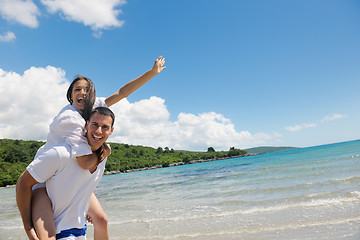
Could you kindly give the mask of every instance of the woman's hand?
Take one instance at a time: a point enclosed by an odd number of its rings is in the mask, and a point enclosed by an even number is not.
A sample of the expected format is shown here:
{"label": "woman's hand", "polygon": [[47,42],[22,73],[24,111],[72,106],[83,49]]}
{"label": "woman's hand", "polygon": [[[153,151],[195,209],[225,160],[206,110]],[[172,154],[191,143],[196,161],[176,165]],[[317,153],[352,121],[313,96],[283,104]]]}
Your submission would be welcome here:
{"label": "woman's hand", "polygon": [[105,152],[104,154],[106,158],[107,157],[111,155],[111,148],[109,144],[105,143],[103,144]]}
{"label": "woman's hand", "polygon": [[153,67],[152,70],[153,71],[157,74],[159,74],[162,70],[166,69],[166,66],[164,66],[165,62],[165,58],[164,58],[161,56],[156,59]]}
{"label": "woman's hand", "polygon": [[111,152],[111,148],[109,144],[105,143],[99,148],[99,149],[94,152],[96,154],[97,158],[97,164],[94,166],[97,167],[106,157],[110,156]]}

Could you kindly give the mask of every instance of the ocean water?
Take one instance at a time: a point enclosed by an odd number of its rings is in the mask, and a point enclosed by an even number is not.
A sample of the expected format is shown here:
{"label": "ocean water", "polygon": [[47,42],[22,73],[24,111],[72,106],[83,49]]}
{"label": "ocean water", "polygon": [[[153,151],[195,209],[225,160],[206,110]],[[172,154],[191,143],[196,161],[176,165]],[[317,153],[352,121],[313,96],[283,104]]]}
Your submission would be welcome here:
{"label": "ocean water", "polygon": [[[95,192],[109,218],[110,239],[204,239],[287,240],[341,240],[339,239],[360,240],[360,140],[334,144],[218,161],[114,175],[104,176]],[[0,189],[0,239],[27,239],[15,204],[15,188]],[[88,225],[88,239],[93,239],[93,227]]]}

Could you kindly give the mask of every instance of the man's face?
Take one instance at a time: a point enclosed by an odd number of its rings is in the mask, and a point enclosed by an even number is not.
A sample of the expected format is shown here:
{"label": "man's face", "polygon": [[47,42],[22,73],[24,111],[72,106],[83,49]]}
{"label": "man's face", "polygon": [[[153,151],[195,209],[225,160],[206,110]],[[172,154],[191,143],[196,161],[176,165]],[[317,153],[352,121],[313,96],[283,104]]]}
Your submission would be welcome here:
{"label": "man's face", "polygon": [[112,125],[112,120],[111,116],[103,115],[96,112],[92,116],[86,125],[88,143],[91,147],[92,151],[94,151],[101,147],[112,133],[114,128],[110,126]]}

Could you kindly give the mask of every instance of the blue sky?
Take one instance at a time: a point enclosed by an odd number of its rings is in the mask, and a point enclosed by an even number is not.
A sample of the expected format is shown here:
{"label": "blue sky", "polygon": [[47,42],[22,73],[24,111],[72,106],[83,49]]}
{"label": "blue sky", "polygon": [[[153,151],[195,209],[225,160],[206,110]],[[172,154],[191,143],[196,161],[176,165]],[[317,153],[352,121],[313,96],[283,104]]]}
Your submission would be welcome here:
{"label": "blue sky", "polygon": [[[123,85],[151,68],[155,59],[162,54],[166,59],[166,69],[136,92],[112,108],[118,117],[116,128],[112,141],[151,146],[171,147],[176,149],[205,150],[211,145],[217,150],[227,150],[231,147],[244,148],[259,146],[292,146],[303,147],[359,139],[360,135],[359,93],[360,83],[360,2],[352,0],[270,0],[181,1],[113,0],[104,1],[74,0],[27,0],[0,0],[0,138],[45,140],[50,121],[65,104],[65,91],[75,75],[80,74],[90,77],[95,84],[98,96],[107,97]],[[24,121],[24,115],[33,120]]]}

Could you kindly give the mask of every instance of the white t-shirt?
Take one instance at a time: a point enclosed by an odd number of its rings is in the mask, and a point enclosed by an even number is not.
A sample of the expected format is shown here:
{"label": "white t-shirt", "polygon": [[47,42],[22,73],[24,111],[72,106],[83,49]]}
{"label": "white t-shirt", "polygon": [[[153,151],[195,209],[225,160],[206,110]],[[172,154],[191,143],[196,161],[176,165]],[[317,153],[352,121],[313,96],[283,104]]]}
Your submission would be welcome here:
{"label": "white t-shirt", "polygon": [[60,233],[63,230],[74,228],[84,228],[88,208],[91,195],[101,178],[105,169],[106,159],[100,163],[95,172],[91,174],[89,170],[82,169],[78,164],[76,158],[71,158],[70,153],[70,147],[65,143],[63,143],[47,150],[34,159],[26,169],[37,182],[46,182],[46,187],[48,195],[52,203],[56,230],[56,233]]}
{"label": "white t-shirt", "polygon": [[[46,144],[39,149],[35,157],[35,158],[43,152],[58,144],[65,142],[70,146],[71,150],[71,157],[75,157],[93,154],[85,136],[85,120],[77,110],[74,105],[68,104],[70,105],[65,106],[53,120],[53,121],[50,125],[50,130],[47,139]],[[99,107],[108,107],[105,103],[105,98],[96,98],[94,105],[94,108]]]}

